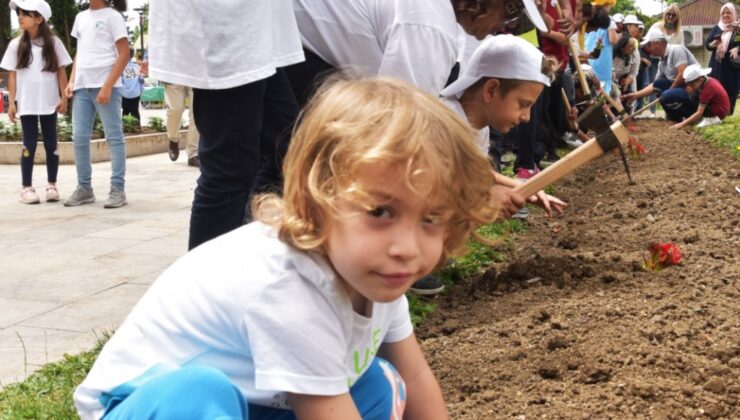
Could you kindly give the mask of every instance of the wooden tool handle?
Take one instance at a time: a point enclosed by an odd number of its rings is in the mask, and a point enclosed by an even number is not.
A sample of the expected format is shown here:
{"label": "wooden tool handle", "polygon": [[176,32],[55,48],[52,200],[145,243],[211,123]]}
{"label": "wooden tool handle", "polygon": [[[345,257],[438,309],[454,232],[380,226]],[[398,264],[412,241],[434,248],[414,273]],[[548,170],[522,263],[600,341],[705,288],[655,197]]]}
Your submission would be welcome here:
{"label": "wooden tool handle", "polygon": [[621,114],[625,115],[627,114],[622,105],[621,102],[614,100],[610,95],[605,92],[602,92],[602,93],[609,105],[613,107]]}
{"label": "wooden tool handle", "polygon": [[[561,88],[561,94],[564,106],[565,106],[565,111],[567,115],[570,115],[571,106],[564,88]],[[576,131],[579,129],[577,121],[572,121],[572,125],[570,120],[568,117],[568,122]]]}
{"label": "wooden tool handle", "polygon": [[[548,186],[556,182],[577,169],[605,153],[597,142],[595,137],[590,140],[530,179],[514,188],[514,191],[521,194],[525,198],[529,197]],[[610,129],[617,138],[620,144],[625,145],[629,142],[629,133],[625,127],[618,121],[610,126]]]}

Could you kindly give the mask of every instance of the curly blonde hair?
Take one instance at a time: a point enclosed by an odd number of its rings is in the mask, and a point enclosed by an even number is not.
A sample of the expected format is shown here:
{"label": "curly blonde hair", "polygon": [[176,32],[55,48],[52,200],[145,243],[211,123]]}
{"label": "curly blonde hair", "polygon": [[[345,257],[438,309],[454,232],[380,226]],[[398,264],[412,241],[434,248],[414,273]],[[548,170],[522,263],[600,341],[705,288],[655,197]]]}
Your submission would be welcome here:
{"label": "curly blonde hair", "polygon": [[491,200],[490,189],[493,184],[493,173],[488,159],[475,145],[475,133],[467,123],[433,96],[402,81],[385,78],[372,78],[361,80],[348,80],[335,77],[322,85],[301,116],[301,120],[294,132],[284,165],[285,182],[283,198],[270,194],[257,197],[252,206],[256,219],[276,228],[281,240],[300,249],[325,253],[324,248],[333,219],[338,216],[336,204],[340,198],[348,199],[365,208],[372,206],[369,195],[358,181],[360,171],[370,167],[401,168],[407,185],[413,192],[418,185],[432,186],[426,200],[442,204],[450,215],[440,263],[463,251],[471,234],[477,237],[474,231],[480,225],[494,220],[497,210]]}

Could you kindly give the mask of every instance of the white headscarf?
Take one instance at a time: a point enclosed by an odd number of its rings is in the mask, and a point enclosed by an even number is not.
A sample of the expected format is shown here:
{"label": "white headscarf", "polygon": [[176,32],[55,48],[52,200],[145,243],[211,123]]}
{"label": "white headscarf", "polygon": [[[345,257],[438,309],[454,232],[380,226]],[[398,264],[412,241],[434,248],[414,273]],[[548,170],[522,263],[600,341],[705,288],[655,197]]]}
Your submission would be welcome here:
{"label": "white headscarf", "polygon": [[722,30],[721,41],[718,45],[715,52],[717,61],[721,61],[728,49],[736,28],[730,25],[722,22],[721,14],[725,8],[729,8],[731,12],[732,18],[730,24],[737,24],[737,17],[735,5],[730,2],[723,5],[720,12],[720,19],[718,23],[719,28]]}

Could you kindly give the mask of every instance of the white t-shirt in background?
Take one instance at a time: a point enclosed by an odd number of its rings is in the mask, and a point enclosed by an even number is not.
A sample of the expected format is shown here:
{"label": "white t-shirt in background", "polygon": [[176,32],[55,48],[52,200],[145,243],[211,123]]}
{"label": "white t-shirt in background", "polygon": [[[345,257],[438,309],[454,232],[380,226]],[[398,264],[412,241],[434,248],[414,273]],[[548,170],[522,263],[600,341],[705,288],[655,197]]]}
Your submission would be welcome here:
{"label": "white t-shirt in background", "polygon": [[296,17],[304,46],[335,67],[355,67],[365,75],[378,75],[400,78],[437,96],[441,92],[458,57],[458,30],[453,8],[448,0],[293,0]]}
{"label": "white t-shirt in background", "polygon": [[[477,147],[487,157],[489,153],[490,143],[490,130],[488,126],[486,126],[479,130],[475,142]],[[461,104],[456,97],[441,97],[440,100],[459,115],[467,122],[467,117]]]}
{"label": "white t-shirt in background", "polygon": [[135,388],[155,375],[186,365],[206,365],[222,371],[241,391],[249,403],[288,409],[287,392],[316,395],[338,395],[348,392],[349,388],[371,364],[381,343],[402,341],[413,333],[405,295],[390,303],[374,303],[370,318],[355,313],[344,287],[325,258],[317,254],[300,251],[280,241],[271,227],[255,222],[205,243],[179,259],[157,279],[103,349],[87,377],[74,393],[74,400],[82,419],[100,418],[112,390],[122,385]]}
{"label": "white t-shirt in background", "polygon": [[[91,88],[97,88],[102,87],[109,75],[118,57],[116,42],[128,35],[122,14],[109,6],[101,9],[93,10],[89,9],[79,13],[76,17],[71,33],[73,37],[77,38],[77,53],[76,57],[74,89]],[[115,83],[113,87],[121,87],[120,77]]]}
{"label": "white t-shirt in background", "polygon": [[[16,90],[17,116],[30,115],[49,115],[55,113],[60,97],[60,91],[58,81],[57,72],[43,71],[44,63],[42,52],[42,46],[32,42],[31,54],[32,59],[27,68],[17,69],[17,53],[21,38],[15,38],[10,42],[0,63],[0,67],[10,71],[16,71]],[[68,65],[73,61],[59,38],[54,37],[54,45],[59,69]]]}
{"label": "white t-shirt in background", "polygon": [[150,40],[149,63],[151,76],[162,81],[202,89],[228,89],[264,79],[274,74],[277,68],[300,62],[304,60],[291,0],[157,0],[150,2]]}

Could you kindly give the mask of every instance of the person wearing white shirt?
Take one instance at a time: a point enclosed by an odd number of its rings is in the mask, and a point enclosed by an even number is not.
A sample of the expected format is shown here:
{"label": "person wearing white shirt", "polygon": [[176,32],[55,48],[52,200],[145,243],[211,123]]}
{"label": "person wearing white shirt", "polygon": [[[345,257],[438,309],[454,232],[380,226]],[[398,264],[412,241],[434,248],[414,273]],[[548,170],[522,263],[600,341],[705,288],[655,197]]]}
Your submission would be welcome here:
{"label": "person wearing white shirt", "polygon": [[272,155],[280,136],[288,132],[299,111],[282,67],[302,61],[303,55],[291,0],[246,0],[240,1],[158,0],[150,3],[150,26],[149,69],[151,76],[164,82],[192,87],[194,95],[194,118],[201,135],[198,154],[201,174],[195,191],[191,215],[189,249],[243,225],[249,196],[261,172],[262,161]]}

